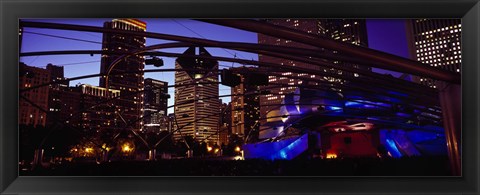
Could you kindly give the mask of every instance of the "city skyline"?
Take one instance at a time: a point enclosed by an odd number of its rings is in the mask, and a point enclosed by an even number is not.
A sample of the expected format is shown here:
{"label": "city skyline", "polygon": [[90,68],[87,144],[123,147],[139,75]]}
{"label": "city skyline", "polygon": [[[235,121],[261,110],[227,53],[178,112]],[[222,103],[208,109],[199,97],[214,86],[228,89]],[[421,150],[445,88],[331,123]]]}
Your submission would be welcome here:
{"label": "city skyline", "polygon": [[[441,175],[459,175],[461,155],[460,145],[460,64],[456,65],[457,71],[448,66],[448,70],[434,67],[443,64],[430,58],[452,58],[449,53],[436,54],[421,61],[432,49],[455,54],[461,35],[453,29],[435,26],[433,32],[409,32],[407,20],[328,19],[290,19],[240,20],[210,19],[201,21],[172,19],[165,23],[135,19],[113,19],[103,22],[102,27],[21,21],[20,36],[23,48],[19,55],[38,55],[29,62],[19,64],[20,84],[19,132],[22,146],[20,166],[32,166],[20,170],[38,175],[37,170],[48,169],[61,174],[67,166],[105,165],[107,170],[121,164],[150,163],[156,167],[167,160],[179,160],[190,163],[199,160],[211,165],[221,161],[245,160],[247,164],[260,160],[305,162],[342,162],[362,163],[363,159],[372,162],[367,166],[377,166],[375,162],[383,159],[402,160],[407,157],[419,162],[405,166],[405,170],[422,170],[425,165],[421,161],[438,159],[430,175],[437,169]],[[265,164],[253,175],[273,175],[308,174],[308,168],[317,174],[342,174],[342,170],[331,172],[321,166],[302,166],[289,170],[269,170],[270,165]],[[147,30],[149,25],[165,29],[168,24],[176,24],[201,38],[189,38],[173,27],[170,34]],[[216,174],[216,170],[186,167],[169,170],[170,174]],[[52,56],[44,58],[42,54],[24,54],[33,51],[49,52],[53,50],[63,51],[80,50],[81,56]],[[391,169],[347,168],[352,174],[392,174]],[[63,81],[70,74],[99,74],[106,74],[80,83]],[[158,50],[144,56],[139,50],[160,43],[179,48],[168,50]],[[436,79],[441,89],[424,85],[415,79],[419,77]],[[65,57],[72,63],[50,62],[46,67],[33,65],[39,60],[59,60]],[[208,24],[208,38],[184,23],[194,26]],[[58,41],[23,39],[25,34],[62,39]],[[441,49],[444,39],[453,39],[455,48]],[[32,28],[73,29],[76,33],[61,30],[35,31]],[[87,32],[102,32],[101,42],[84,37],[99,37]],[[158,37],[180,41],[149,41],[148,37]],[[241,167],[240,171],[226,172],[240,175],[252,171]],[[239,53],[221,48],[233,48],[254,53]],[[98,49],[102,51],[98,61],[84,61],[99,54]],[[422,41],[415,54],[412,44],[419,45],[418,39]],[[154,53],[169,56],[159,60]],[[423,23],[415,28],[425,28],[429,23]],[[81,66],[82,70],[65,70]],[[155,73],[145,74],[143,69],[150,70]],[[273,106],[263,114],[262,108]],[[100,19],[85,22],[97,23]],[[81,44],[96,44],[89,47]],[[212,164],[204,160],[215,160]],[[256,32],[251,33],[233,28]],[[131,54],[120,58],[123,53]],[[446,168],[448,162],[451,169]]]}
{"label": "city skyline", "polygon": [[[139,19],[146,22],[147,26],[147,32],[154,32],[179,35],[225,41],[240,42],[257,43],[257,34],[245,31],[202,22],[194,20],[180,19]],[[61,50],[80,50],[84,49],[97,50],[101,49],[102,33],[81,32],[46,29],[25,28],[23,33],[22,52]],[[402,19],[367,19],[367,29],[369,44],[369,48],[375,49],[403,57],[409,57],[405,32],[405,21]],[[50,63],[57,65],[64,66],[65,70],[65,77],[69,78],[89,74],[95,74],[100,72],[100,55],[56,55],[54,56],[41,56],[21,57],[20,61],[25,63],[30,66],[43,67]],[[205,48],[214,56],[234,57],[252,60],[258,60],[258,55],[246,52],[217,48],[209,48]],[[56,19],[54,20],[35,20],[33,21],[98,26],[103,26],[103,23],[113,19]],[[145,73],[144,78],[151,78],[168,82],[170,84],[174,84],[174,72],[164,72],[160,73]],[[72,87],[78,83],[99,86],[98,77],[70,82]],[[164,61],[164,68],[174,68],[175,58],[171,57],[161,57]],[[146,46],[154,44],[165,43],[170,41],[146,38]],[[219,95],[225,95],[230,94],[230,87],[220,85]],[[221,62],[219,69],[233,66],[234,67],[241,66],[237,63]],[[38,34],[43,34],[66,37],[83,40],[88,40],[88,42],[75,40],[71,40],[55,37],[51,37]],[[183,52],[185,48],[175,48],[171,49],[165,49],[161,51],[180,53]],[[174,88],[169,88],[170,97],[174,97]],[[222,102],[230,102],[231,97],[224,97]],[[173,98],[168,99],[168,105],[173,105]],[[145,66],[146,70],[156,68],[152,66]],[[173,113],[173,108],[169,108],[167,113]],[[381,72],[396,74],[389,71],[383,71]],[[372,68],[377,72],[379,69]]]}

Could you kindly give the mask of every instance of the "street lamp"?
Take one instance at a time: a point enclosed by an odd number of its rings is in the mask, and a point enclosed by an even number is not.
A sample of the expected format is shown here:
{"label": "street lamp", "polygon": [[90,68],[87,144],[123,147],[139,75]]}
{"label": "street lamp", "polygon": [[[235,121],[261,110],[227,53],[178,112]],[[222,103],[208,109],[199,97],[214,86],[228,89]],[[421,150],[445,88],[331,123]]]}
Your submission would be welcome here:
{"label": "street lamp", "polygon": [[235,149],[236,152],[240,152],[241,150],[241,149],[238,145]]}
{"label": "street lamp", "polygon": [[122,149],[123,152],[127,153],[131,151],[132,151],[132,147],[131,149],[129,145],[124,145]]}
{"label": "street lamp", "polygon": [[120,148],[123,153],[128,156],[129,155],[133,152],[135,148],[133,144],[128,142],[127,140],[125,143],[124,141],[124,143],[120,145]]}

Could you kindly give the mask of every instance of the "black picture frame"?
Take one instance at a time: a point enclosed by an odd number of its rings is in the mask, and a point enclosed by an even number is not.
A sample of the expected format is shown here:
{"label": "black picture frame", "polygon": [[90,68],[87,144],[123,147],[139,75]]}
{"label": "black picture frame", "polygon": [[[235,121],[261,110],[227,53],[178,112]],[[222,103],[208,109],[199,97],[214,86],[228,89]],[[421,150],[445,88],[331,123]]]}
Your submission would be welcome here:
{"label": "black picture frame", "polygon": [[[1,24],[0,39],[0,91],[0,191],[4,194],[28,194],[32,193],[51,194],[89,194],[110,193],[114,194],[159,193],[248,194],[252,193],[261,194],[273,193],[277,194],[298,194],[302,193],[317,194],[391,194],[480,194],[479,186],[479,145],[479,103],[480,65],[479,61],[480,33],[480,4],[478,0],[340,0],[325,0],[284,1],[278,0],[250,0],[241,2],[232,0],[205,0],[201,1],[187,0],[174,1],[132,0],[125,1],[111,0],[0,0]],[[462,177],[44,177],[18,177],[18,133],[17,129],[18,95],[18,18],[114,18],[116,17],[149,18],[366,18],[462,18],[462,147]]]}

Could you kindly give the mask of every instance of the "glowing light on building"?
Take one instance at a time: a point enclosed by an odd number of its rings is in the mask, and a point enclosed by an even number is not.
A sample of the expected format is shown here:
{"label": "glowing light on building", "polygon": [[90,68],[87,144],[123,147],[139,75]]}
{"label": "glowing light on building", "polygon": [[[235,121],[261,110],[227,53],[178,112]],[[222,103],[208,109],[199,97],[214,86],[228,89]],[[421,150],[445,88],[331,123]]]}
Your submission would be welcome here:
{"label": "glowing light on building", "polygon": [[337,158],[337,154],[333,153],[327,153],[326,158],[329,159]]}

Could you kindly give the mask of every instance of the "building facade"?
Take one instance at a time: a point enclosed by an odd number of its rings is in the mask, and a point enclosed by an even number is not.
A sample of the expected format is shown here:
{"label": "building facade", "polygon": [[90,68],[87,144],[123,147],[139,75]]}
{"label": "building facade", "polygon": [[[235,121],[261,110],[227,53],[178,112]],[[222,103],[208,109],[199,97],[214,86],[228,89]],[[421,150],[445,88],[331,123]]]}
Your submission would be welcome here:
{"label": "building facade", "polygon": [[[66,102],[74,100],[75,98],[72,99],[68,93],[70,92],[69,87],[69,82],[65,81],[64,72],[64,66],[56,66],[49,63],[46,68],[50,73],[50,82],[55,82],[49,86],[49,98],[48,107],[47,126],[53,125],[57,122],[61,122],[66,120],[70,116],[68,115],[73,112],[71,104]],[[67,110],[72,110],[69,112],[64,112]],[[66,95],[70,98],[65,98]]]}
{"label": "building facade", "polygon": [[[366,28],[366,21],[363,19],[267,19],[266,22],[276,25],[290,28],[301,31],[321,37],[327,37],[338,41],[345,42],[361,46],[368,47],[367,33]],[[298,85],[316,85],[315,80],[322,81],[333,82],[342,84],[347,81],[343,79],[316,75],[312,75],[305,73],[284,72],[280,75],[273,75],[269,76],[269,82],[271,85],[266,87],[270,93],[266,95],[260,95],[260,102],[261,106],[260,115],[262,125],[266,123],[265,118],[274,111],[279,109],[280,105],[286,94],[292,93],[296,90]],[[345,72],[331,68],[324,68],[316,65],[273,57],[263,55],[259,55],[259,61],[278,64],[284,66],[293,66],[298,67],[346,76],[360,77],[355,73]],[[258,34],[258,43],[263,44],[294,47],[312,49],[318,49],[318,48],[289,40]],[[370,70],[370,68],[354,64],[333,60],[324,60],[332,64],[340,66],[348,66],[359,69]],[[323,53],[334,57],[339,52],[320,48]],[[273,84],[279,86],[274,88]]]}
{"label": "building facade", "polygon": [[[235,134],[246,140],[247,136],[258,137],[257,135],[249,135],[251,134],[258,134],[259,124],[258,124],[260,116],[260,97],[258,94],[260,87],[247,82],[247,78],[243,74],[238,74],[240,77],[241,83],[236,86],[231,88],[232,99],[231,104],[231,130],[232,134]],[[233,70],[237,69],[238,70],[245,69],[242,71],[249,71],[254,72],[258,70],[251,68],[234,68]]]}
{"label": "building facade", "polygon": [[147,131],[150,130],[154,131],[162,129],[166,131],[167,123],[166,125],[167,119],[167,112],[168,90],[168,83],[164,81],[157,80],[149,78],[146,78],[144,84],[145,84],[144,99],[144,113],[143,111],[144,119],[143,117],[144,123],[144,127]]}
{"label": "building facade", "polygon": [[[411,58],[430,66],[449,71],[460,73],[461,67],[461,19],[412,19],[407,21],[407,36]],[[432,79],[423,77],[420,77],[415,80],[424,85],[436,88],[436,81]]]}
{"label": "building facade", "polygon": [[77,87],[63,87],[56,89],[51,89],[49,93],[50,98],[49,99],[49,113],[47,117],[47,121],[48,125],[53,125],[56,123],[62,123],[70,125],[76,127],[81,128],[80,124],[81,116],[76,113],[81,112],[80,108],[81,102],[81,95],[80,91],[75,88]]}
{"label": "building facade", "polygon": [[[220,103],[218,99],[219,92],[218,79],[218,61],[191,57],[180,57],[176,59],[175,69],[182,69],[184,70],[175,72],[175,106],[174,111],[179,130],[174,133],[174,138],[178,139],[182,136],[191,136],[199,141],[218,142],[218,136],[219,122],[218,118],[220,107]],[[183,54],[192,56],[194,55],[211,57],[206,49],[202,47],[189,47]]]}
{"label": "building facade", "polygon": [[[113,103],[118,106],[117,111],[125,120],[129,124],[131,123],[133,128],[138,131],[143,129],[143,120],[140,119],[143,117],[143,104],[144,76],[143,72],[145,64],[144,56],[140,55],[135,55],[122,59],[112,68],[111,65],[122,55],[118,54],[103,54],[101,61],[101,68],[100,73],[109,73],[108,81],[107,83],[106,77],[100,77],[100,87],[106,88],[108,83],[108,88],[111,89],[120,90],[122,95],[119,99]],[[136,51],[145,47],[145,37],[133,36],[129,36],[121,34],[109,33],[103,33],[102,50],[112,52],[131,52]],[[104,22],[104,28],[129,31],[146,32],[146,23],[142,21],[134,19],[115,19],[110,22]]]}
{"label": "building facade", "polygon": [[118,116],[117,106],[104,103],[106,100],[118,97],[122,94],[120,90],[110,89],[108,93],[106,88],[88,85],[89,84],[83,84],[75,87],[73,90],[78,92],[80,95],[78,103],[79,103],[78,107],[81,112],[78,118],[78,126],[87,132],[94,133],[98,133],[104,130],[119,128],[123,128],[126,126],[122,121],[121,117]]}
{"label": "building facade", "polygon": [[231,114],[232,113],[231,106],[231,102],[227,104],[228,103],[222,103],[222,101],[220,98],[220,112],[222,113],[219,118],[219,134],[218,132],[219,138],[219,145],[227,145],[229,140],[228,140],[230,135],[232,131]]}
{"label": "building facade", "polygon": [[[19,124],[25,125],[42,126],[46,126],[47,117],[47,113],[43,111],[48,111],[49,95],[49,86],[45,86],[21,92],[19,94],[33,103],[39,107],[33,105],[23,98],[19,98]],[[21,62],[19,65],[20,72],[19,83],[19,89],[21,90],[27,88],[33,87],[38,85],[50,82],[50,72],[45,69],[34,67],[29,66]]]}

